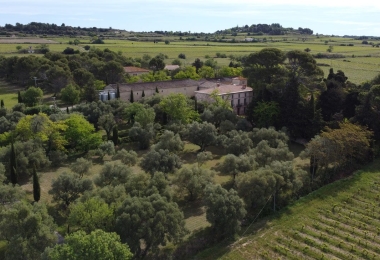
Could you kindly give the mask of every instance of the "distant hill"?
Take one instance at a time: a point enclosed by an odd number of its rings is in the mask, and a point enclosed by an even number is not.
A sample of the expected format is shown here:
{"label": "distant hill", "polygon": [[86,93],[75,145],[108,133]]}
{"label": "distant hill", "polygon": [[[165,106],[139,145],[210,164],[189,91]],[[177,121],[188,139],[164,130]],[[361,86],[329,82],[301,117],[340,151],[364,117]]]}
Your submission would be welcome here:
{"label": "distant hill", "polygon": [[[87,36],[95,36],[101,34],[109,34],[126,30],[110,28],[105,28],[89,27],[89,28],[77,26],[68,26],[63,23],[61,25],[36,22],[32,22],[27,24],[16,23],[15,25],[9,24],[5,24],[4,26],[0,26],[0,36],[10,36],[15,34],[36,35],[43,35],[74,36],[78,35]],[[313,29],[299,27],[298,29],[288,28],[284,27],[278,23],[273,23],[271,24],[256,24],[241,26],[242,27],[237,26],[229,29],[219,30],[214,33],[217,34],[230,34],[235,37],[239,33],[247,33],[247,35],[275,35],[298,34],[313,35]],[[147,34],[166,35],[180,36],[199,35],[208,35],[210,34],[199,32],[201,33],[195,33],[176,31],[177,32],[169,31],[154,31]]]}
{"label": "distant hill", "polygon": [[220,30],[216,31],[216,33],[221,34],[230,34],[245,33],[249,33],[253,35],[265,35],[263,34],[271,35],[275,35],[298,34],[302,34],[311,35],[313,34],[313,30],[306,28],[299,27],[298,29],[294,29],[290,27],[288,28],[283,27],[283,26],[278,23],[273,23],[271,24],[258,24],[246,25],[239,27],[240,26],[233,27],[229,29]]}
{"label": "distant hill", "polygon": [[57,35],[67,35],[71,36],[74,35],[95,36],[101,33],[109,33],[114,32],[119,30],[111,28],[98,28],[96,27],[86,28],[67,26],[63,23],[59,25],[52,23],[53,24],[46,23],[32,22],[28,24],[15,23],[15,25],[9,24],[5,24],[5,26],[0,26],[0,35],[6,36],[10,36],[14,34],[21,34],[32,35],[36,34]]}

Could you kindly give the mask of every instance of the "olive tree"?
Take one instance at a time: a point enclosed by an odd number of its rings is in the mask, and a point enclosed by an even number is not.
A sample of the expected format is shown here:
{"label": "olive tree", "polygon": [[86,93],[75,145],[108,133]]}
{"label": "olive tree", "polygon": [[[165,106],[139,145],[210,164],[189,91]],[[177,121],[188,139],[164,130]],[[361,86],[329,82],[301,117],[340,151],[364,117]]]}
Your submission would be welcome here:
{"label": "olive tree", "polygon": [[156,172],[170,173],[175,171],[175,169],[179,169],[182,165],[180,158],[175,154],[169,152],[171,151],[167,150],[163,150],[161,149],[157,151],[155,150],[150,151],[149,153],[145,155],[140,164],[140,167],[145,171],[153,175]]}
{"label": "olive tree", "polygon": [[123,163],[127,165],[132,166],[136,164],[138,159],[137,154],[136,152],[132,150],[128,151],[124,149],[120,149],[122,150],[117,151],[115,155],[111,158],[114,160],[119,160]]}
{"label": "olive tree", "polygon": [[110,162],[105,164],[99,174],[95,177],[94,181],[97,186],[102,187],[109,186],[107,185],[115,186],[126,183],[127,182],[129,177],[132,173],[131,169],[122,163],[118,162]]}
{"label": "olive tree", "polygon": [[160,136],[159,141],[158,143],[154,145],[154,149],[156,150],[160,150],[160,149],[164,150],[168,150],[171,152],[179,152],[183,150],[184,148],[184,143],[181,139],[179,135],[180,134],[175,134],[171,131],[165,130],[163,134]]}
{"label": "olive tree", "polygon": [[219,185],[209,185],[205,190],[206,216],[207,219],[211,224],[212,229],[217,238],[222,239],[226,237],[235,235],[240,229],[240,221],[245,217],[246,213],[243,200],[239,197],[236,191],[232,189],[228,191]]}
{"label": "olive tree", "polygon": [[217,137],[217,133],[216,129],[214,125],[210,123],[204,122],[202,123],[194,122],[188,125],[186,135],[188,140],[193,143],[200,146],[200,151],[204,151],[206,147],[211,145],[215,142]]}
{"label": "olive tree", "polygon": [[146,197],[128,197],[119,208],[116,209],[116,223],[115,228],[117,233],[120,235],[122,242],[127,242],[136,258],[143,257],[150,252],[157,252],[160,246],[164,246],[168,242],[178,244],[187,232],[185,228],[184,216],[176,203],[167,201],[167,199],[157,194]]}
{"label": "olive tree", "polygon": [[112,259],[117,260],[131,260],[133,256],[127,244],[122,243],[119,236],[115,233],[110,233],[100,230],[95,230],[88,234],[82,231],[78,231],[68,235],[65,239],[65,244],[57,245],[52,248],[47,248],[42,256],[42,260],[65,260],[69,259],[76,260]]}
{"label": "olive tree", "polygon": [[81,179],[78,174],[74,173],[63,172],[57,178],[52,181],[51,189],[49,190],[49,194],[51,194],[53,198],[53,202],[57,202],[60,205],[65,209],[73,202],[81,196],[85,191],[93,190],[93,182],[88,179]]}
{"label": "olive tree", "polygon": [[201,168],[197,166],[193,166],[191,167],[185,167],[176,172],[173,182],[177,187],[179,192],[185,190],[189,195],[188,199],[191,201],[202,197],[205,187],[209,184],[213,184],[213,177],[214,173],[209,170]]}
{"label": "olive tree", "polygon": [[41,254],[45,249],[47,247],[52,246],[56,243],[57,238],[53,231],[56,229],[53,219],[48,213],[46,206],[41,203],[34,203],[33,205],[29,203],[19,201],[8,205],[7,207],[0,211],[0,239],[8,242],[5,250],[4,259],[8,260],[21,259],[40,259]]}

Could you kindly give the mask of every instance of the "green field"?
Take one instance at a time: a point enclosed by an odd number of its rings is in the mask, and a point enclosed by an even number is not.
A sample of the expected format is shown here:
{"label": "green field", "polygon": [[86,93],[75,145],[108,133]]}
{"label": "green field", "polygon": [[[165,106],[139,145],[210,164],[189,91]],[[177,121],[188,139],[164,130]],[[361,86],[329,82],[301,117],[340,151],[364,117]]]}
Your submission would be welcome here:
{"label": "green field", "polygon": [[11,109],[12,107],[18,103],[17,94],[17,90],[19,90],[19,89],[4,82],[5,81],[0,81],[0,99],[4,101],[4,104],[5,108]]}
{"label": "green field", "polygon": [[378,170],[380,166],[380,160],[377,160],[360,171],[356,172],[352,177],[335,182],[320,189],[297,201],[270,218],[266,218],[254,224],[247,230],[244,226],[242,231],[247,233],[235,243],[229,244],[224,243],[209,249],[199,254],[195,259],[231,259],[235,260],[242,259],[380,259],[380,211],[378,206],[380,199],[380,174]]}
{"label": "green field", "polygon": [[[343,70],[348,77],[348,80],[354,83],[359,84],[376,76],[380,71],[380,48],[369,45],[362,44],[362,40],[356,40],[349,38],[325,36],[307,36],[304,40],[298,35],[276,36],[249,36],[241,34],[235,37],[227,36],[218,36],[218,41],[185,41],[176,36],[158,38],[162,41],[153,44],[153,38],[148,41],[135,41],[127,40],[127,34],[123,39],[114,37],[109,39],[105,38],[105,44],[97,45],[89,44],[91,38],[87,37],[77,37],[81,41],[81,45],[69,45],[69,41],[73,41],[76,38],[60,37],[54,37],[43,39],[52,41],[52,44],[48,44],[51,51],[62,52],[67,46],[84,52],[83,46],[88,45],[103,49],[108,48],[113,51],[122,52],[126,57],[141,58],[145,53],[154,56],[160,53],[166,54],[169,58],[164,61],[168,64],[182,53],[186,54],[186,59],[182,61],[184,65],[190,65],[197,57],[205,61],[205,56],[216,57],[216,53],[238,56],[247,55],[266,47],[273,47],[278,48],[284,51],[311,49],[310,54],[327,53],[327,49],[331,44],[333,48],[332,54],[339,54],[344,56],[344,58],[325,59],[317,59],[317,63],[322,63],[328,65],[322,67],[326,73],[331,67],[335,70]],[[26,55],[17,53],[15,46],[20,45],[24,48],[31,46],[35,48],[39,46],[38,41],[42,39],[35,38],[36,43],[32,43],[31,38],[25,38],[25,42],[30,41],[30,43],[24,44],[12,43],[12,39],[0,39],[0,55],[10,56],[13,55]],[[218,42],[222,41],[234,39],[240,41],[247,37],[258,39],[262,42],[255,43],[249,42]],[[229,65],[230,58],[216,58],[219,66]],[[165,44],[163,40],[169,40],[171,44]],[[374,41],[374,45],[380,42]],[[354,46],[346,46],[352,43]],[[265,37],[266,41],[262,41]],[[5,40],[9,40],[7,44]]]}

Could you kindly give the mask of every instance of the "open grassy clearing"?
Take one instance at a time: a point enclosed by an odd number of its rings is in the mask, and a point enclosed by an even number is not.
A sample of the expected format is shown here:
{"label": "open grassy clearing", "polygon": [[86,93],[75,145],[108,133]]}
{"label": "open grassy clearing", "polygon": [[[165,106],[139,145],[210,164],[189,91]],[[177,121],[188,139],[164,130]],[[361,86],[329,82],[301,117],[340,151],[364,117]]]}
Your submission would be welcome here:
{"label": "open grassy clearing", "polygon": [[380,174],[378,170],[380,166],[380,159],[377,160],[349,178],[335,182],[320,189],[299,200],[271,217],[261,220],[250,227],[245,236],[231,245],[221,244],[203,252],[197,256],[197,259],[302,259],[380,259],[380,212],[378,205],[380,198]]}
{"label": "open grassy clearing", "polygon": [[3,81],[0,81],[0,99],[4,100],[4,104],[5,108],[11,109],[12,107],[18,103],[17,92],[18,90],[22,90],[22,89],[11,85]]}

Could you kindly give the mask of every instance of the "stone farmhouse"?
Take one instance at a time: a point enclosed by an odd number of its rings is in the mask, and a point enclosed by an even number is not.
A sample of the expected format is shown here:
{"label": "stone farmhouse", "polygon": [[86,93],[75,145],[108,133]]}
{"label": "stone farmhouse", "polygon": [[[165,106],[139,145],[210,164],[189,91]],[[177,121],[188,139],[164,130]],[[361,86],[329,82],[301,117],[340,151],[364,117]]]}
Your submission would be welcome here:
{"label": "stone farmhouse", "polygon": [[212,102],[211,94],[215,93],[220,96],[223,100],[227,100],[230,102],[233,109],[236,114],[239,115],[245,114],[248,104],[252,101],[253,95],[253,89],[247,86],[247,79],[240,77],[236,77],[238,78],[233,78],[231,84],[222,84],[218,82],[214,87],[201,90],[195,91],[195,96],[196,100],[201,101]]}
{"label": "stone farmhouse", "polygon": [[148,69],[140,68],[141,67],[126,66],[128,67],[124,67],[124,71],[130,75],[133,76],[138,76],[144,74],[146,74],[150,72]]}
{"label": "stone farmhouse", "polygon": [[253,94],[252,88],[246,86],[248,81],[244,78],[239,77],[237,78],[205,79],[197,80],[187,79],[166,81],[150,82],[146,82],[115,84],[111,84],[105,87],[104,91],[105,93],[109,92],[114,93],[117,91],[117,87],[119,84],[120,99],[125,100],[130,100],[131,92],[133,90],[133,97],[135,102],[142,98],[143,90],[146,97],[152,96],[158,92],[161,96],[167,96],[173,93],[180,93],[191,98],[195,97],[198,101],[205,101],[212,102],[210,96],[213,91],[217,91],[220,96],[224,99],[230,100],[235,112],[240,115],[245,113],[247,105],[251,102]]}

